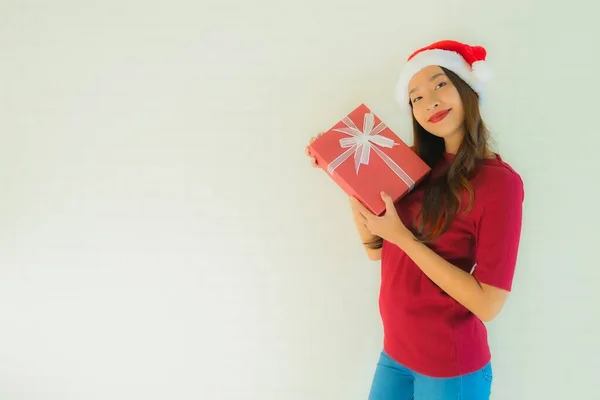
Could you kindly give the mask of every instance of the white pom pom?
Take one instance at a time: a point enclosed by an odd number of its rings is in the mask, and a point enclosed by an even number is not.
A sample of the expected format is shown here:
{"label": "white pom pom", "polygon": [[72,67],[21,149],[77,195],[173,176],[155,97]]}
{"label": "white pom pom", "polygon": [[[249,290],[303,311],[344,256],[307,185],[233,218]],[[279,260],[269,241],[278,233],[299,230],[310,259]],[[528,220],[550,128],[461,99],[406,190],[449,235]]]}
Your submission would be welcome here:
{"label": "white pom pom", "polygon": [[472,68],[473,73],[478,80],[482,82],[486,82],[490,80],[492,73],[491,69],[487,64],[485,61],[478,61],[473,63]]}

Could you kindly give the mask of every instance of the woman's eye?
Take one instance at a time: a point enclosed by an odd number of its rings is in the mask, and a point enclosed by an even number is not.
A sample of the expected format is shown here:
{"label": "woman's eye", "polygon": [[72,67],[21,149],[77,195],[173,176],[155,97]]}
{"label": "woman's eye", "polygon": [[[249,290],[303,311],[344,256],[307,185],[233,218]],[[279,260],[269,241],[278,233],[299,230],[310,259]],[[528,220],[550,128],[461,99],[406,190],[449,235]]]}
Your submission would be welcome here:
{"label": "woman's eye", "polygon": [[413,105],[416,101],[417,101],[421,99],[421,97],[416,97],[416,98],[412,100]]}
{"label": "woman's eye", "polygon": [[442,82],[438,84],[436,88],[436,89],[440,87],[446,86],[447,83],[446,82]]}

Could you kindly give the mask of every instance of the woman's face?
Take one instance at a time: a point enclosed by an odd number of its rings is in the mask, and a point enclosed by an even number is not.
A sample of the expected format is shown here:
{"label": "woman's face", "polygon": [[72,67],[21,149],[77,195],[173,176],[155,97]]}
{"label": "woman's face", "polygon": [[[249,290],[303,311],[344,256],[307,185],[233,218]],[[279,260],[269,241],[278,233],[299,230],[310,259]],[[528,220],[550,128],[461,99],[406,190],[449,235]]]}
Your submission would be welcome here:
{"label": "woman's face", "polygon": [[428,66],[417,73],[410,81],[408,90],[414,116],[417,121],[425,130],[434,135],[446,139],[457,134],[461,136],[464,132],[464,111],[462,101],[456,88],[447,76],[439,66]]}

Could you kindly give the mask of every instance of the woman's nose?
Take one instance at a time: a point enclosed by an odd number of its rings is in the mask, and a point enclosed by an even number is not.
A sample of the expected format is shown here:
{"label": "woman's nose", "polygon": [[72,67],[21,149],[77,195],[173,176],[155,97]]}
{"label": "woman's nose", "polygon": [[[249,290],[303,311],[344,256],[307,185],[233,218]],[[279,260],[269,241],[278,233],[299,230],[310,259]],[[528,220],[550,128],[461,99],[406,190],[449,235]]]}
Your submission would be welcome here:
{"label": "woman's nose", "polygon": [[439,101],[435,100],[434,100],[430,102],[429,106],[429,110],[431,110],[439,107]]}

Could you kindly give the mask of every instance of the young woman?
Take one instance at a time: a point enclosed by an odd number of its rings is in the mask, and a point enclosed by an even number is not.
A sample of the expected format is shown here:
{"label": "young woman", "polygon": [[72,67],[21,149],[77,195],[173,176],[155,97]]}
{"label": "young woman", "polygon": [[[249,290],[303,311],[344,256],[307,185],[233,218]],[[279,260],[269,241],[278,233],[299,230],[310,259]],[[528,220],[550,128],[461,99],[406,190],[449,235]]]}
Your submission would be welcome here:
{"label": "young woman", "polygon": [[488,133],[480,114],[479,106],[487,77],[485,66],[486,49],[453,41],[441,41],[420,49],[411,55],[401,72],[397,88],[397,100],[413,114],[413,150],[433,169],[428,178],[395,204],[382,192],[388,211],[381,217],[373,215],[356,199],[350,198],[354,219],[369,258],[381,261],[380,311],[384,329],[384,345],[375,371],[369,398],[373,400],[452,400],[489,400],[492,383],[491,355],[484,323],[496,317],[501,310],[511,289],[520,239],[524,193],[522,179],[502,158],[488,148]]}

